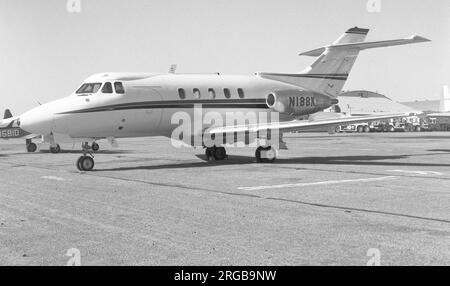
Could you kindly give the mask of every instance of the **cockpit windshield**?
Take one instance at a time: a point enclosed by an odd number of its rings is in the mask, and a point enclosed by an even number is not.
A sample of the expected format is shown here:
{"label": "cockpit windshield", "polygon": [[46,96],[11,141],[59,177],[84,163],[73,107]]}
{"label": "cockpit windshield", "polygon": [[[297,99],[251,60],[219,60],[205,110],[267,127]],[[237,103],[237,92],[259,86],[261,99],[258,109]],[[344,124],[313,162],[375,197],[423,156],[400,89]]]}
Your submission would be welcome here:
{"label": "cockpit windshield", "polygon": [[93,93],[97,93],[100,88],[102,84],[103,83],[84,83],[76,92],[76,94],[82,94]]}

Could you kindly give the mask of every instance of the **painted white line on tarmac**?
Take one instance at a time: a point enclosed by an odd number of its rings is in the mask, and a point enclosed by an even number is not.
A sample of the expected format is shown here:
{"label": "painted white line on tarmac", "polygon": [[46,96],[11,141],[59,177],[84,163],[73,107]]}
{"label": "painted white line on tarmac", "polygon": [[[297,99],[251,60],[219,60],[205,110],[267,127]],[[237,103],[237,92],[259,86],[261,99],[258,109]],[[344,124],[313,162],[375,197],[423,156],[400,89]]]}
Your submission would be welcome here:
{"label": "painted white line on tarmac", "polygon": [[306,183],[285,184],[277,185],[258,186],[246,187],[238,187],[239,190],[253,191],[258,190],[272,189],[289,188],[295,187],[318,186],[323,185],[342,184],[349,183],[368,182],[381,181],[399,178],[398,176],[387,176],[383,177],[373,178],[368,178],[348,180],[336,180],[316,182]]}
{"label": "painted white line on tarmac", "polygon": [[50,180],[61,181],[65,181],[67,180],[61,177],[51,176],[43,176],[40,178]]}
{"label": "painted white line on tarmac", "polygon": [[423,171],[405,170],[388,170],[388,172],[392,172],[405,173],[409,174],[426,175],[435,175],[440,176],[444,175],[444,173],[431,171]]}

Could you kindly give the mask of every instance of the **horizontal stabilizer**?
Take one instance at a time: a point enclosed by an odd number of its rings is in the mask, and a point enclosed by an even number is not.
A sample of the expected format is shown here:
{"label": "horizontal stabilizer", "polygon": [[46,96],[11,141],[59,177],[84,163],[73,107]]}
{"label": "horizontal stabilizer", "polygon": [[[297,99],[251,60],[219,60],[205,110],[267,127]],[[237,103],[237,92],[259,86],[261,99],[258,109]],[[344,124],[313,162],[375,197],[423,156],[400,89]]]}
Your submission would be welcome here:
{"label": "horizontal stabilizer", "polygon": [[331,45],[298,54],[301,56],[308,56],[317,57],[323,54],[327,50],[358,50],[358,51],[367,49],[394,46],[411,44],[416,43],[429,42],[430,40],[420,36],[411,36],[411,37],[403,39],[389,40],[385,41],[363,42],[345,44],[341,44]]}

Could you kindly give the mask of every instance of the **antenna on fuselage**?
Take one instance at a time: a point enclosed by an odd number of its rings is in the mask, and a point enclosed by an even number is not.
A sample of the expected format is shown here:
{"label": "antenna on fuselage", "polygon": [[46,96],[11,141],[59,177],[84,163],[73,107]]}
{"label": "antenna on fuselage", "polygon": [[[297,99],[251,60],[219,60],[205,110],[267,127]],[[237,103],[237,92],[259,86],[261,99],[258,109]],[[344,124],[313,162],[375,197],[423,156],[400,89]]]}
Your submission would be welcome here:
{"label": "antenna on fuselage", "polygon": [[175,74],[176,73],[177,65],[178,64],[172,64],[169,70],[169,74]]}

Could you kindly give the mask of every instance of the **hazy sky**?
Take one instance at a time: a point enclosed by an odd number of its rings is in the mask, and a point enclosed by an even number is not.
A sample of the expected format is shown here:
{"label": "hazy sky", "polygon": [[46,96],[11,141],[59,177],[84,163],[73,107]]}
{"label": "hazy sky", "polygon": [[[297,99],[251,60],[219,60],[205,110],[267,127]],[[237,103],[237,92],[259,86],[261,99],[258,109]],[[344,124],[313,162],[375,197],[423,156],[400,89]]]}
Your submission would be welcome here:
{"label": "hazy sky", "polygon": [[439,98],[440,90],[444,84],[450,84],[450,0],[381,0],[381,12],[372,14],[366,9],[367,0],[235,0],[157,0],[81,0],[81,13],[69,13],[66,8],[67,0],[0,0],[0,81],[2,88],[0,108],[10,107],[14,113],[21,113],[37,105],[37,101],[44,103],[70,94],[89,75],[100,72],[166,72],[172,63],[178,63],[178,72],[220,72],[224,74],[252,74],[257,71],[276,72],[290,72],[301,71],[312,62],[313,58],[297,56],[298,52],[313,49],[333,42],[348,28],[356,26],[372,29],[367,40],[381,40],[405,37],[416,34],[429,38],[434,42],[415,45],[363,51],[358,59],[346,85],[345,90],[364,89],[382,92],[397,101]]}

